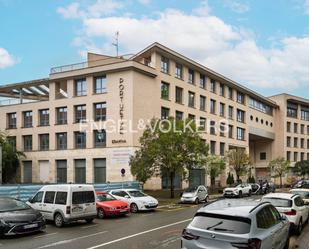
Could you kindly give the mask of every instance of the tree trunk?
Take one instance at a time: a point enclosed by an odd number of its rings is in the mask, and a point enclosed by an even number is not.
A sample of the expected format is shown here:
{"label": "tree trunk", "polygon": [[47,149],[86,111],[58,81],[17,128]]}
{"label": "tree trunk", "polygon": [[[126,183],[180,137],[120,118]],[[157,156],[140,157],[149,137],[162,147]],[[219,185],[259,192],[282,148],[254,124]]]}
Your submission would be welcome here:
{"label": "tree trunk", "polygon": [[214,190],[215,186],[215,177],[211,177],[211,189]]}
{"label": "tree trunk", "polygon": [[173,200],[174,196],[174,174],[175,176],[174,172],[171,172],[170,175],[170,196]]}
{"label": "tree trunk", "polygon": [[282,175],[279,175],[280,179],[280,188],[282,188]]}
{"label": "tree trunk", "polygon": [[240,177],[237,173],[237,183],[240,183]]}

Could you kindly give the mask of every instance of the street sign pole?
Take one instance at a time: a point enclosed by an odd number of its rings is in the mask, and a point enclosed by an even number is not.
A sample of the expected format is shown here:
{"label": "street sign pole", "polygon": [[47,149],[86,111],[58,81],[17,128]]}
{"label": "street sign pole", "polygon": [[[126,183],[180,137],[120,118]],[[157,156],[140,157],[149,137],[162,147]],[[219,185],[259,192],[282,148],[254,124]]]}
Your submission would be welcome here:
{"label": "street sign pole", "polygon": [[121,169],[122,185],[122,190],[123,188],[123,183],[125,175],[125,171],[126,172],[124,168]]}

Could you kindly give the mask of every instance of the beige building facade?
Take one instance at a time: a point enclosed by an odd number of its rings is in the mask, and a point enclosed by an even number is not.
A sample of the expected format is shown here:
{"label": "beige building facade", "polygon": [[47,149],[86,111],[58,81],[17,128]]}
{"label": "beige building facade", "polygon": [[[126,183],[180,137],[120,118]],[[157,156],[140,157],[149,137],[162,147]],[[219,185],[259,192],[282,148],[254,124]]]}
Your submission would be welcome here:
{"label": "beige building facade", "polygon": [[[251,160],[251,173],[258,179],[264,179],[269,177],[267,166],[270,160],[282,156],[293,162],[309,159],[309,100],[285,94],[278,95],[267,98],[233,81],[158,43],[154,43],[139,53],[129,58],[118,58],[88,53],[88,62],[52,68],[48,78],[0,86],[0,96],[8,99],[1,101],[0,112],[0,130],[6,130],[12,144],[17,150],[24,151],[27,157],[22,162],[20,172],[20,181],[26,183],[31,182],[35,183],[80,182],[94,183],[130,181],[135,179],[130,173],[129,158],[139,146],[139,139],[148,121],[155,117],[163,119],[170,116],[180,119],[193,118],[203,129],[202,136],[209,145],[211,153],[224,155],[228,150],[238,147],[246,149],[249,153]],[[176,179],[176,187],[184,187],[190,184],[207,183],[207,177],[202,170],[189,171],[189,181],[181,181],[181,176]],[[167,178],[154,177],[146,183],[145,187],[154,189],[167,188],[169,183]],[[217,182],[224,185],[226,173]],[[121,169],[125,169],[125,175],[121,176]]]}

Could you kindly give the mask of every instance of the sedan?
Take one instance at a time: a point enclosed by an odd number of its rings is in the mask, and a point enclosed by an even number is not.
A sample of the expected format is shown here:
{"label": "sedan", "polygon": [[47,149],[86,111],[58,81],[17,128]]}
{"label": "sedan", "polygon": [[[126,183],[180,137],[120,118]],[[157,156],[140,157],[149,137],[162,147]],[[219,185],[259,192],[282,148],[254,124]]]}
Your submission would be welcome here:
{"label": "sedan", "polygon": [[30,233],[45,230],[46,225],[45,220],[40,212],[33,209],[25,203],[16,199],[10,198],[0,197],[0,235],[16,235]]}
{"label": "sedan", "polygon": [[102,219],[103,218],[107,216],[114,216],[125,215],[129,213],[129,210],[128,203],[117,199],[108,193],[104,192],[97,192],[97,201],[96,205],[97,209],[97,213],[98,217]]}
{"label": "sedan", "polygon": [[197,204],[203,201],[208,202],[209,200],[208,192],[206,187],[202,185],[201,185],[197,187],[192,187],[185,190],[182,195],[181,198],[181,203],[193,203]]}

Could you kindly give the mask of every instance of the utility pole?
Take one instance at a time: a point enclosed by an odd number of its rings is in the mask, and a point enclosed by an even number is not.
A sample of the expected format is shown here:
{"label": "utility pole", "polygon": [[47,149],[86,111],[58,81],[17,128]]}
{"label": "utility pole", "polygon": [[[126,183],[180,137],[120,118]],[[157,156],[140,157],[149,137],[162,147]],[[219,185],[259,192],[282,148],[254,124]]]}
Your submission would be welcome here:
{"label": "utility pole", "polygon": [[116,47],[116,54],[118,58],[119,52],[119,31],[117,31],[115,35],[115,39],[114,43],[111,44]]}

